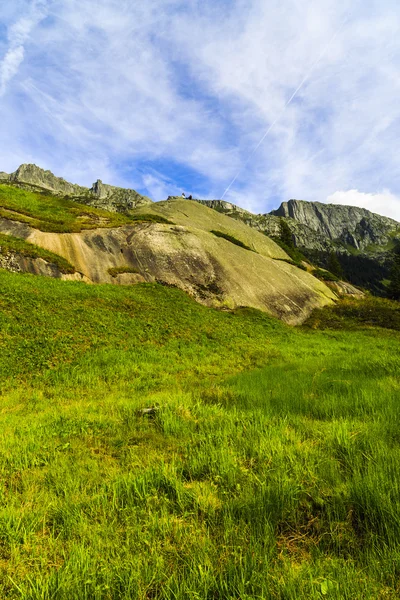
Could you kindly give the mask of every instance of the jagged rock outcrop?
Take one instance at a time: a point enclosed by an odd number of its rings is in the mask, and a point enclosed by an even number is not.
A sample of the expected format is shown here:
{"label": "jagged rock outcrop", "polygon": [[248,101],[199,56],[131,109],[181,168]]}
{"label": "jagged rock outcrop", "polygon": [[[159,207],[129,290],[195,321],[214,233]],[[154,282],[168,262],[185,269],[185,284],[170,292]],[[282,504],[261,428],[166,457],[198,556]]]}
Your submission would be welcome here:
{"label": "jagged rock outcrop", "polygon": [[134,190],[104,184],[101,180],[97,180],[89,191],[90,197],[90,204],[98,208],[102,208],[106,210],[114,210],[118,212],[128,212],[137,207],[152,203],[151,199],[141,195]]}
{"label": "jagged rock outcrop", "polygon": [[79,185],[70,183],[63,179],[54,175],[51,171],[42,169],[34,164],[22,164],[13,174],[0,173],[0,181],[8,181],[13,184],[30,189],[35,189],[46,190],[50,192],[54,195],[65,196],[73,200],[78,200],[79,202],[114,212],[127,212],[140,206],[153,203],[151,199],[138,193],[134,190],[103,184],[101,180],[97,180],[90,189]]}
{"label": "jagged rock outcrop", "polygon": [[76,184],[72,184],[63,179],[54,175],[51,171],[42,169],[33,164],[21,164],[15,172],[11,173],[8,180],[14,184],[20,184],[39,188],[47,190],[53,194],[67,196],[83,196],[88,193],[88,189],[82,186]]}
{"label": "jagged rock outcrop", "polygon": [[270,215],[280,217],[290,218],[326,238],[342,244],[351,246],[357,250],[363,250],[372,244],[382,246],[388,243],[396,232],[400,233],[400,224],[392,219],[372,213],[366,209],[350,206],[328,204],[295,200],[291,200],[283,202],[277,210],[271,211]]}
{"label": "jagged rock outcrop", "polygon": [[348,245],[356,250],[363,251],[371,246],[377,246],[376,253],[381,253],[382,247],[391,242],[396,235],[400,235],[400,224],[393,219],[375,214],[365,209],[349,206],[322,204],[324,203],[293,200],[283,202],[279,208],[268,213],[256,215],[228,202],[220,200],[195,200],[200,203],[244,222],[248,225],[273,237],[279,235],[279,219],[284,218],[291,229],[295,245],[304,248],[322,251],[338,251],[342,253],[349,253]]}

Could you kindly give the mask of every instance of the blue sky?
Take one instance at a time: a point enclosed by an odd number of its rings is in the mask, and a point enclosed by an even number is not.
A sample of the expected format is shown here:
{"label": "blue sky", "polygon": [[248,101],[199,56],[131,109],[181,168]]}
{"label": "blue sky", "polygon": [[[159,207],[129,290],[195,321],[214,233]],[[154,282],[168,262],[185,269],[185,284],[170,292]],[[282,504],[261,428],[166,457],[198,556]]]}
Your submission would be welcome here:
{"label": "blue sky", "polygon": [[98,178],[108,183],[133,188],[157,200],[184,191],[198,197],[226,199],[256,213],[269,211],[290,198],[358,205],[400,220],[400,35],[400,10],[397,0],[158,0],[15,0],[0,3],[0,170],[12,172],[23,162],[33,162],[71,181],[89,186]]}

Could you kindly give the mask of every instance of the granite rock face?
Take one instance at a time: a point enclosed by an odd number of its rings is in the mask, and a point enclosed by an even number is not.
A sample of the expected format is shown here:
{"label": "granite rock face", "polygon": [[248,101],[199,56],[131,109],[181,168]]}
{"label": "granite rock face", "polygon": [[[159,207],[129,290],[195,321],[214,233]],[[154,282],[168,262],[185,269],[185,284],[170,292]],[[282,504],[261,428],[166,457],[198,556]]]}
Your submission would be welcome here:
{"label": "granite rock face", "polygon": [[366,209],[355,207],[294,200],[282,203],[278,209],[271,212],[270,215],[292,219],[298,223],[307,227],[311,230],[329,240],[335,241],[340,244],[351,246],[357,250],[364,250],[371,245],[377,245],[382,246],[388,244],[396,231],[400,234],[400,224],[392,219],[375,214]]}
{"label": "granite rock face", "polygon": [[22,164],[13,174],[0,173],[0,181],[7,181],[24,188],[45,190],[54,195],[64,196],[76,201],[113,212],[128,212],[133,209],[144,205],[153,203],[151,199],[138,193],[134,190],[121,188],[105,184],[98,180],[89,188],[68,182],[62,178],[55,176],[51,171],[42,169],[33,164]]}

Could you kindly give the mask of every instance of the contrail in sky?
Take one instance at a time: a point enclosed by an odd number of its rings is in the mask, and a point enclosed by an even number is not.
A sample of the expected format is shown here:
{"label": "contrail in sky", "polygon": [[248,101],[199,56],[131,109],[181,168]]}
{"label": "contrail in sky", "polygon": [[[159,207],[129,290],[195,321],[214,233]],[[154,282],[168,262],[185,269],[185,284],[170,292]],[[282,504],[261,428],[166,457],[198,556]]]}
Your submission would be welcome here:
{"label": "contrail in sky", "polygon": [[346,17],[343,23],[339,27],[330,39],[316,60],[314,61],[298,86],[284,106],[282,110],[268,128],[262,137],[238,171],[233,179],[225,190],[221,198],[222,200],[226,194],[235,182],[243,169],[249,162],[250,160],[261,145],[272,129],[282,116],[287,108],[310,77],[315,68],[321,60],[334,40],[341,31],[348,20],[349,17]]}

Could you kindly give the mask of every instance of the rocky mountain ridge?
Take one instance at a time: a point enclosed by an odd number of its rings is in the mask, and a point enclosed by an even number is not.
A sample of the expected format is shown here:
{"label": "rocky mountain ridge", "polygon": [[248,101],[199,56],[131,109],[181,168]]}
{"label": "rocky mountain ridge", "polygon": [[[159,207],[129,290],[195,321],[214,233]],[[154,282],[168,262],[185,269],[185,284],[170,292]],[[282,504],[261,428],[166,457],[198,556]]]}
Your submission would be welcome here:
{"label": "rocky mountain ridge", "polygon": [[[260,214],[255,214],[229,202],[221,200],[196,200],[196,201],[217,211],[238,220],[241,220],[249,226],[267,235],[275,238],[279,237],[280,231],[280,217],[274,215],[270,213]],[[335,249],[335,246],[331,239],[310,228],[309,226],[299,222],[289,217],[283,217],[289,226],[293,236],[293,241],[297,247],[310,247],[322,251],[331,251]]]}
{"label": "rocky mountain ridge", "polygon": [[393,219],[376,214],[366,209],[352,206],[328,204],[317,202],[310,202],[292,199],[287,202],[282,202],[278,209],[270,212],[271,216],[290,218],[329,239],[340,244],[348,245],[358,250],[364,250],[370,246],[376,244],[381,246],[387,244],[398,232],[400,236],[400,224]]}
{"label": "rocky mountain ridge", "polygon": [[47,191],[54,195],[69,197],[74,200],[79,200],[80,203],[86,204],[113,212],[128,212],[140,206],[153,203],[151,199],[138,193],[134,190],[104,184],[99,178],[90,188],[70,183],[62,178],[54,175],[51,171],[43,169],[33,164],[21,164],[15,172],[8,174],[4,172],[0,172],[0,182],[5,183],[10,183],[17,186],[29,189],[38,189],[43,191]]}

